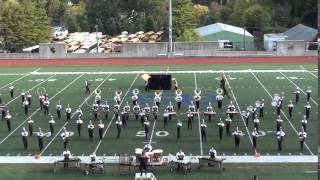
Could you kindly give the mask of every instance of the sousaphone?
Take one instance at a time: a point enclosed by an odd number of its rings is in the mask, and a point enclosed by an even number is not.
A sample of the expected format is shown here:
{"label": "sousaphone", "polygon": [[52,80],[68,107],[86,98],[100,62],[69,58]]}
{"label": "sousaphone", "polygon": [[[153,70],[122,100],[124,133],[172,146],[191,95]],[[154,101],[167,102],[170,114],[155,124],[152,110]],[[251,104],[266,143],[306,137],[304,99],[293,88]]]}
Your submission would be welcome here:
{"label": "sousaphone", "polygon": [[217,94],[222,96],[223,92],[223,89],[219,88],[216,90],[216,92]]}
{"label": "sousaphone", "polygon": [[116,96],[121,96],[122,95],[122,91],[120,90],[116,90],[115,93]]}
{"label": "sousaphone", "polygon": [[97,89],[93,92],[98,96],[102,95],[101,94],[101,89]]}
{"label": "sousaphone", "polygon": [[195,89],[194,93],[196,94],[194,95],[199,95],[200,97],[201,93],[201,89],[200,88],[196,88],[198,89]]}
{"label": "sousaphone", "polygon": [[162,91],[158,91],[160,90],[154,92],[155,96],[161,96],[162,95]]}
{"label": "sousaphone", "polygon": [[177,89],[175,92],[175,93],[177,96],[181,96],[182,94],[182,90],[181,89]]}

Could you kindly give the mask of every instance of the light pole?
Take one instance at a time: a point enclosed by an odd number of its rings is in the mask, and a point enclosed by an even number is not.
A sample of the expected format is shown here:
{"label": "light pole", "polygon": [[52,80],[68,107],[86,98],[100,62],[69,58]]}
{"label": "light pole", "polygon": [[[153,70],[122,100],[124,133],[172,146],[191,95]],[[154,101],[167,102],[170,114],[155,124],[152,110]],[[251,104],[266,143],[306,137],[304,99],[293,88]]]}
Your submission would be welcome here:
{"label": "light pole", "polygon": [[97,49],[96,53],[99,53],[99,44],[98,31],[98,26],[96,23],[95,27],[96,31],[96,38],[97,42],[96,43]]}
{"label": "light pole", "polygon": [[169,28],[168,26],[169,34],[168,40],[169,42],[169,50],[168,55],[172,55],[173,51],[173,44],[172,29],[172,0],[169,0],[169,20],[168,18],[169,24],[168,23]]}

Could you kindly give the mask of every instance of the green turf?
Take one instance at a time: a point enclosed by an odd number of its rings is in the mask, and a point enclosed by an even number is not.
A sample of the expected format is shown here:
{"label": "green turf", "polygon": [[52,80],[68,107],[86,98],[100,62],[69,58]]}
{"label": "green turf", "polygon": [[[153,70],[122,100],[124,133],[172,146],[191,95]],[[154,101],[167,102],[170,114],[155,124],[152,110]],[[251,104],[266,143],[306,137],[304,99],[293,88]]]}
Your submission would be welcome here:
{"label": "green turf", "polygon": [[[206,168],[198,170],[197,167],[193,167],[192,173],[185,174],[182,172],[169,172],[168,167],[157,168],[153,171],[158,180],[164,179],[168,180],[181,179],[190,180],[200,178],[204,180],[214,179],[235,180],[233,179],[242,180],[250,180],[253,175],[257,175],[260,179],[265,180],[265,179],[272,180],[314,180],[317,176],[315,164],[225,164],[226,170],[224,171],[216,171]],[[0,171],[1,175],[0,179],[21,180],[29,179],[38,180],[46,179],[51,180],[57,179],[80,180],[99,179],[122,180],[134,179],[134,171],[129,172],[127,168],[118,168],[118,166],[106,166],[106,175],[89,175],[85,176],[82,172],[74,170],[67,171],[62,169],[53,174],[53,169],[52,165],[26,165],[22,164],[16,165],[8,164],[0,165]]]}

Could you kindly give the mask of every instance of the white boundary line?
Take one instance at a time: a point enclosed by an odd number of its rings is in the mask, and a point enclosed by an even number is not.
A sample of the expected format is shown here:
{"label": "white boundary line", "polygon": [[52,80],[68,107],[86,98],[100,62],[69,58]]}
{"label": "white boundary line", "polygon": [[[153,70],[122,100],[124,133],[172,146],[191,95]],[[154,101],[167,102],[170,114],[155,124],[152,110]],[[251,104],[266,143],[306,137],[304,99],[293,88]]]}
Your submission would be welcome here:
{"label": "white boundary line", "polygon": [[7,84],[2,87],[0,87],[0,90],[3,89],[8,86],[12,83],[14,83],[26,77],[32,75],[30,74],[26,74],[21,77]]}
{"label": "white boundary line", "polygon": [[[45,147],[45,149],[44,147],[40,154],[41,156],[44,153],[51,144],[64,128],[67,124],[68,126],[69,121],[66,121],[61,128],[56,134]],[[109,74],[95,89],[96,90],[93,90],[91,94],[87,97],[85,99],[79,106],[81,108],[95,92],[108,78],[109,80],[109,77],[113,74]],[[72,119],[76,113],[77,112],[74,112],[71,117],[71,119]],[[73,120],[69,120],[71,121]]]}
{"label": "white boundary line", "polygon": [[[272,100],[272,96],[267,89],[257,77],[252,71],[251,73],[257,81],[263,88],[267,93],[270,97]],[[296,129],[291,122],[287,117],[283,111],[282,109],[281,112],[286,119],[289,123],[292,128],[296,134],[297,136],[298,134],[298,133]],[[311,155],[314,155],[306,143],[305,141],[304,144],[306,148],[307,148]]]}
{"label": "white boundary line", "polygon": [[156,120],[157,122],[156,118],[153,122],[153,126],[152,131],[150,136],[149,143],[150,145],[152,142],[153,136],[156,124]]}
{"label": "white boundary line", "polygon": [[[122,99],[120,103],[120,107],[123,102],[125,98],[129,92],[136,80],[139,76],[139,74],[137,74],[135,78],[126,92]],[[108,125],[106,129],[103,134],[103,138],[102,139],[104,138],[107,132],[111,125],[113,120],[115,117],[115,116],[114,114]],[[102,140],[99,140],[99,142],[96,147],[94,151],[95,152],[98,150],[102,142]]]}
{"label": "white boundary line", "polygon": [[[229,85],[230,87],[230,91],[236,104],[239,111],[239,114],[241,118],[245,128],[246,128],[247,133],[250,141],[253,147],[253,142],[251,136],[251,134],[247,126],[246,125],[245,121],[242,115],[241,114],[241,110],[236,97],[232,89],[230,82],[229,83],[227,76],[226,78],[225,73],[223,73],[224,78],[225,76],[226,81]],[[254,150],[255,152],[256,154],[256,150]]]}
{"label": "white boundary line", "polygon": [[[46,82],[51,78],[55,76],[55,74],[53,75],[41,82],[37,84],[31,88],[26,91],[31,91],[35,88]],[[7,106],[12,102],[21,97],[19,96],[21,95],[17,95],[16,97],[5,104],[5,106]]]}
{"label": "white boundary line", "polygon": [[[198,125],[199,135],[200,143],[200,147],[201,157],[203,154],[203,147],[202,140],[201,131],[201,127],[200,123],[201,125],[200,114],[199,109],[197,110],[198,112],[197,114],[198,118]],[[195,86],[196,90],[198,88],[197,83],[197,77],[196,72],[194,72],[194,76]]]}
{"label": "white boundary line", "polygon": [[311,72],[317,72],[315,71],[311,71],[307,70],[304,66],[300,65],[300,68],[304,70],[316,78],[317,78],[319,77]]}
{"label": "white boundary line", "polygon": [[[27,121],[29,117],[31,117],[37,113],[40,109],[39,107],[38,109],[37,109],[27,118],[17,127],[6,136],[0,143],[0,145],[7,139],[17,130]],[[85,74],[83,74],[79,76],[75,79],[69,83],[68,84],[67,86],[66,86],[53,96],[50,98],[52,99],[54,98],[59,94],[70,86],[77,80]]]}
{"label": "white boundary line", "polygon": [[[285,78],[289,81],[297,88],[299,88],[304,95],[307,95],[307,93],[301,89],[298,85],[288,78],[284,73],[280,72]],[[318,104],[312,97],[310,98],[312,102],[318,106]]]}

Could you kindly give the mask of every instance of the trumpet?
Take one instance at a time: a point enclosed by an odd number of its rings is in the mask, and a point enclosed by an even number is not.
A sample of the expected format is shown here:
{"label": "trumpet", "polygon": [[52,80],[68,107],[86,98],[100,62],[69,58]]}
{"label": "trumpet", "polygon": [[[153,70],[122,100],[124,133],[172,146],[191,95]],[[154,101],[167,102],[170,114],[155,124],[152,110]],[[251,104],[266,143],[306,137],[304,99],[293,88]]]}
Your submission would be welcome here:
{"label": "trumpet", "polygon": [[195,89],[194,94],[195,92],[195,94],[200,96],[201,94],[201,90],[202,89],[199,88]]}
{"label": "trumpet", "polygon": [[177,96],[181,96],[182,94],[182,90],[181,89],[177,89],[175,92],[175,93]]}
{"label": "trumpet", "polygon": [[137,89],[133,89],[133,91],[132,91],[134,95],[138,95],[139,94],[139,90]]}
{"label": "trumpet", "polygon": [[216,92],[218,95],[222,95],[223,93],[223,89],[219,88],[216,90]]}
{"label": "trumpet", "polygon": [[115,93],[116,96],[121,96],[122,95],[122,91],[120,90],[116,90]]}

